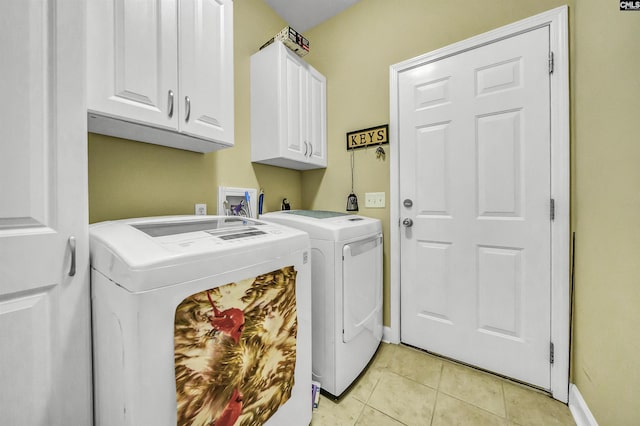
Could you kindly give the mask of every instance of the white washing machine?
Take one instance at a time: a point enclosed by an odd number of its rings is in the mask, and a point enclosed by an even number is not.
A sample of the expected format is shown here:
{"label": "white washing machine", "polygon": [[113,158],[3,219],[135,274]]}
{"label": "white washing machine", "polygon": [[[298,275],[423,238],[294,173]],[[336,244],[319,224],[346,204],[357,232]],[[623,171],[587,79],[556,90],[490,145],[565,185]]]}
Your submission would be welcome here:
{"label": "white washing machine", "polygon": [[310,235],[312,251],[312,352],[313,378],[320,383],[323,390],[337,398],[348,388],[364,369],[376,351],[381,341],[383,331],[382,318],[383,240],[380,220],[356,215],[327,211],[291,210],[268,213],[261,216],[265,221],[279,223],[305,231]]}
{"label": "white washing machine", "polygon": [[90,226],[92,306],[94,349],[94,397],[96,425],[114,426],[167,425],[270,425],[309,424],[311,420],[311,333],[310,244],[308,235],[298,230],[241,217],[185,216],[135,219],[100,223]]}

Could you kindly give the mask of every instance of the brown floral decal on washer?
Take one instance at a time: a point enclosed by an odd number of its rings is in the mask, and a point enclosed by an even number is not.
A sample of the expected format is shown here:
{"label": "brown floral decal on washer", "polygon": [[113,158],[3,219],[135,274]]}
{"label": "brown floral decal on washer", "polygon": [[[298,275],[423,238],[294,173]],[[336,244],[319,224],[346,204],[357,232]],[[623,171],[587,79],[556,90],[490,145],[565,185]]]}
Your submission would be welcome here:
{"label": "brown floral decal on washer", "polygon": [[263,425],[290,397],[294,383],[296,356],[297,316],[295,290],[296,272],[292,265],[254,278],[231,283],[189,296],[178,305],[175,316],[174,344],[178,425],[233,426]]}

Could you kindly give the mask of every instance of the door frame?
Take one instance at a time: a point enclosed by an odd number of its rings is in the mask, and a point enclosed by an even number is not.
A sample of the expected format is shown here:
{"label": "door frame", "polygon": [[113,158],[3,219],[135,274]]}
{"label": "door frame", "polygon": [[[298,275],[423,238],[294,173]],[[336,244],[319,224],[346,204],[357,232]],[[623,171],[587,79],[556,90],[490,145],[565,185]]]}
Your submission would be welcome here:
{"label": "door frame", "polygon": [[399,100],[399,74],[404,71],[538,28],[548,25],[550,33],[550,49],[553,54],[553,71],[550,82],[551,166],[551,196],[555,202],[555,217],[551,224],[551,340],[554,345],[554,362],[551,366],[550,391],[554,398],[566,403],[568,399],[569,385],[570,325],[570,282],[569,278],[570,236],[570,135],[569,92],[568,6],[562,6],[450,45],[394,65],[390,67],[390,174],[390,232],[391,236],[390,265],[390,314],[391,326],[384,329],[384,340],[393,343],[400,343],[400,297],[401,285],[400,266],[401,254],[399,165]]}

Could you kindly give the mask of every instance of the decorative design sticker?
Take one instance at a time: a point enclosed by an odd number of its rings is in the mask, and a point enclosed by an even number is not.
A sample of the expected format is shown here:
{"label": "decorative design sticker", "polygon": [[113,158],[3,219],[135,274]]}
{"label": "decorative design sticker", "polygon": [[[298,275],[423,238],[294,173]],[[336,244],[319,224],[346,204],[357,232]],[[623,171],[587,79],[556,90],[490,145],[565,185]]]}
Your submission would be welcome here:
{"label": "decorative design sticker", "polygon": [[177,424],[193,426],[239,426],[262,425],[290,398],[294,382],[296,358],[297,315],[295,290],[296,272],[292,265],[254,278],[231,283],[195,294],[184,299],[176,308],[174,342],[177,409]]}

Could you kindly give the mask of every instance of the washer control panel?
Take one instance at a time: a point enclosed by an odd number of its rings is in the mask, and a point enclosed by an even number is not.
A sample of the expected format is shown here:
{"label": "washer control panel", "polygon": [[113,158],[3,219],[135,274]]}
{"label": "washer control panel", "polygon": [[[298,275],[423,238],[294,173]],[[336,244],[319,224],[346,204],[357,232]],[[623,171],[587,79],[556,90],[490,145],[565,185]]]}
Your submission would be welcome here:
{"label": "washer control panel", "polygon": [[267,238],[280,234],[286,233],[286,228],[249,218],[232,216],[228,217],[223,216],[204,218],[200,220],[182,220],[153,222],[131,223],[132,227],[144,233],[166,248],[176,250],[191,250],[199,248],[203,249],[217,245],[242,244],[252,240]]}

